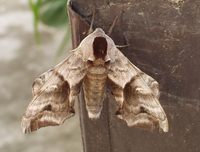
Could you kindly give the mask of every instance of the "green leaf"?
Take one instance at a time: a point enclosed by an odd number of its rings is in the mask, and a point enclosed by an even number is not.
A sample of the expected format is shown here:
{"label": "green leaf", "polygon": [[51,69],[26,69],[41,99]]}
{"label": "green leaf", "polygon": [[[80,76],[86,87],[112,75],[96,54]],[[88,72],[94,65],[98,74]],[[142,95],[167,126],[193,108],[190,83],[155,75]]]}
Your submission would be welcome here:
{"label": "green leaf", "polygon": [[59,27],[64,26],[66,26],[67,22],[68,22],[66,6],[67,6],[67,0],[43,0],[42,7],[41,5],[40,12],[40,20],[45,24],[49,26]]}
{"label": "green leaf", "polygon": [[33,13],[34,21],[34,32],[35,38],[37,43],[40,43],[40,35],[38,27],[39,25],[39,19],[40,19],[39,15],[40,7],[42,3],[42,0],[29,0],[29,5]]}

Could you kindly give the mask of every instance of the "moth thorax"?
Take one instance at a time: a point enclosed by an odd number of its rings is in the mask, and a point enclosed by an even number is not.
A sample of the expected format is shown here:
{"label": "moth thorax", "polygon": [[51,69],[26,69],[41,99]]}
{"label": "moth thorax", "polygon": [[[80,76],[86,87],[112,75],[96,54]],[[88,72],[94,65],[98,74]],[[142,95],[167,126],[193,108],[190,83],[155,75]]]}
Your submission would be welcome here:
{"label": "moth thorax", "polygon": [[98,60],[97,58],[94,62],[93,60],[93,65],[96,66],[100,66],[100,65],[104,66],[105,65],[105,61],[100,58]]}
{"label": "moth thorax", "polygon": [[94,37],[93,46],[93,53],[96,59],[100,59],[99,58],[104,60],[106,55],[107,55],[107,43],[106,38],[102,37],[96,37],[95,39]]}

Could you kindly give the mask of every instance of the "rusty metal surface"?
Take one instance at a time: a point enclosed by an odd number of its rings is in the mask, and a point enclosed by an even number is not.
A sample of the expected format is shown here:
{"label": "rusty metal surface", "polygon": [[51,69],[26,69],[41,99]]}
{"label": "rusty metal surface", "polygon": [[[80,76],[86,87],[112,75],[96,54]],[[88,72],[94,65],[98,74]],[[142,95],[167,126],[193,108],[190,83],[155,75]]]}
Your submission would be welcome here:
{"label": "rusty metal surface", "polygon": [[[110,151],[111,152],[151,152],[200,152],[200,147],[199,143],[200,139],[200,84],[200,42],[200,2],[197,0],[157,0],[152,1],[146,0],[111,0],[107,1],[87,0],[72,0],[72,6],[75,11],[83,17],[88,23],[91,19],[93,7],[96,11],[94,27],[100,27],[107,31],[116,16],[120,15],[119,19],[111,36],[117,45],[129,44],[128,48],[120,49],[130,60],[142,70],[156,79],[160,83],[161,95],[160,101],[164,108],[169,119],[170,129],[169,133],[165,134],[153,133],[139,129],[133,128],[128,128],[125,123],[115,117],[116,106],[111,96],[109,99],[109,105],[104,107],[103,115],[98,122],[90,122],[84,110],[80,115],[85,119],[82,123],[87,134],[84,134],[86,152]],[[105,150],[94,149],[96,145],[91,146],[90,144],[94,144],[101,140],[100,144]],[[104,135],[102,130],[107,130],[108,137],[99,139],[98,136]],[[72,24],[72,29],[76,31],[77,27]],[[101,130],[95,132],[99,126]],[[80,32],[75,34],[81,35]],[[84,105],[80,106],[84,109]],[[110,116],[107,118],[107,113]]]}

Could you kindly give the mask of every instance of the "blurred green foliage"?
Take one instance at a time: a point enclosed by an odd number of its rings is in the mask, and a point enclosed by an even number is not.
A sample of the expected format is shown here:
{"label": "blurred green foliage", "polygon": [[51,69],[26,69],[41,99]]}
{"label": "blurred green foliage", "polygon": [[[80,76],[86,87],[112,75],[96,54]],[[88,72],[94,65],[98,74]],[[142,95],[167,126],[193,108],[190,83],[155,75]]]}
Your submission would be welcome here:
{"label": "blurred green foliage", "polygon": [[40,18],[43,23],[50,26],[59,27],[66,26],[67,22],[68,22],[66,6],[67,0],[43,0],[40,9]]}
{"label": "blurred green foliage", "polygon": [[40,37],[38,28],[39,22],[39,15],[40,17],[39,12],[40,8],[42,1],[43,0],[39,0],[33,1],[35,0],[29,0],[29,5],[33,13],[34,19],[34,28],[35,38],[38,43],[40,42]]}
{"label": "blurred green foliage", "polygon": [[63,28],[63,31],[66,33],[58,49],[58,55],[63,51],[66,45],[70,38],[69,34],[70,34],[68,29],[67,28],[68,23],[67,8],[67,0],[29,0],[29,5],[33,13],[34,19],[34,33],[36,42],[39,44],[41,40],[40,39],[39,26],[40,22],[48,26],[51,26],[57,28]]}

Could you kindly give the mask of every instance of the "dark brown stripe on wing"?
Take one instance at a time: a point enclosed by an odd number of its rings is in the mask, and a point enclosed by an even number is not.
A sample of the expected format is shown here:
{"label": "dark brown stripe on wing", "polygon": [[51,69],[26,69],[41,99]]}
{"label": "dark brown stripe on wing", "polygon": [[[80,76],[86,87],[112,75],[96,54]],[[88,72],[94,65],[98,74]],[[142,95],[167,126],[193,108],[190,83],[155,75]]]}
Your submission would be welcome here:
{"label": "dark brown stripe on wing", "polygon": [[57,71],[56,70],[54,74],[62,81],[64,81],[65,80],[62,74],[61,74]]}

